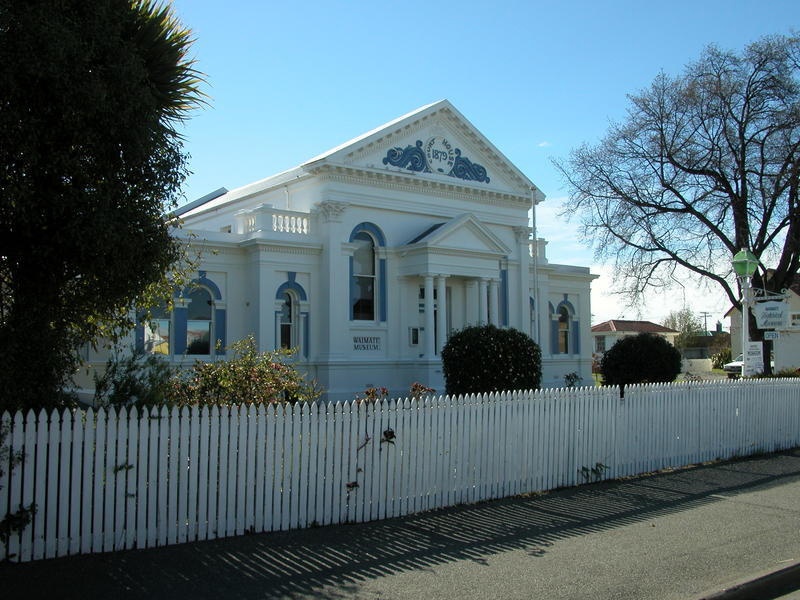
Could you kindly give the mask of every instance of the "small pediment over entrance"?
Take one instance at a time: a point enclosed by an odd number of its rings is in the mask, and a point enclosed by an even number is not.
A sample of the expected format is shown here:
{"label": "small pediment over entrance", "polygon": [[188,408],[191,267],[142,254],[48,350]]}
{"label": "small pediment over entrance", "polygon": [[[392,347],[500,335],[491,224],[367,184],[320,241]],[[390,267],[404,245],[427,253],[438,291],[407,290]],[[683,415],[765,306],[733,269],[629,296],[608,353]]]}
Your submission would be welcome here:
{"label": "small pediment over entrance", "polygon": [[465,214],[450,221],[435,225],[430,227],[408,243],[407,246],[424,245],[429,248],[460,250],[474,253],[506,256],[510,254],[510,250],[489,230],[471,214]]}
{"label": "small pediment over entrance", "polygon": [[427,272],[433,272],[474,277],[495,275],[499,261],[511,253],[508,247],[471,214],[465,214],[449,221],[435,224],[422,231],[401,248],[401,274],[412,275]]}

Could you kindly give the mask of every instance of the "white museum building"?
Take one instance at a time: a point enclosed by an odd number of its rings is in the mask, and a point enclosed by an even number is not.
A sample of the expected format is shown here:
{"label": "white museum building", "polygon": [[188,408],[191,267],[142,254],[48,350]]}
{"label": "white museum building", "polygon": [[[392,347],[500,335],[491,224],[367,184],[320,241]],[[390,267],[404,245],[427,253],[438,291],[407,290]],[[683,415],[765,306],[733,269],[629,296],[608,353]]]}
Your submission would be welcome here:
{"label": "white museum building", "polygon": [[421,382],[443,394],[445,388],[439,356],[450,332],[475,323],[517,328],[531,335],[542,349],[544,387],[564,386],[564,376],[573,372],[591,383],[590,285],[594,277],[587,268],[550,263],[545,256],[546,241],[533,238],[536,205],[545,199],[539,189],[446,100],[421,108],[289,170],[230,191],[223,188],[177,210],[184,224],[180,231],[200,253],[201,263],[195,284],[177,293],[173,311],[136,330],[136,343],[148,350],[165,353],[174,361],[222,359],[228,344],[253,334],[260,350],[297,347],[296,364],[320,385],[329,400],[351,399],[368,387],[387,387],[393,397],[406,395],[412,383]]}

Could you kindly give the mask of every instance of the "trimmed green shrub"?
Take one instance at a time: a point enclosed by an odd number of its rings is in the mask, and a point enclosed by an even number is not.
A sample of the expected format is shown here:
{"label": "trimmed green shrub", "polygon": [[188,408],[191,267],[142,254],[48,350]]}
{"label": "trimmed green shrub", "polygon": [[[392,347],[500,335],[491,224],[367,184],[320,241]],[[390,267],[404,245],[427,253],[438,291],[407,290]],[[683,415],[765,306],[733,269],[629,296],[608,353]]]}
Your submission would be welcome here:
{"label": "trimmed green shrub", "polygon": [[641,333],[637,335],[624,338],[617,342],[603,355],[600,366],[604,385],[627,385],[625,384],[673,382],[681,371],[681,353],[663,337],[648,333]]}
{"label": "trimmed green shrub", "polygon": [[446,384],[446,394],[453,396],[464,394],[519,390],[538,389],[541,384],[541,352],[537,344],[527,335],[517,329],[502,329],[490,324],[483,326],[470,326],[452,334],[441,353],[443,372]]}

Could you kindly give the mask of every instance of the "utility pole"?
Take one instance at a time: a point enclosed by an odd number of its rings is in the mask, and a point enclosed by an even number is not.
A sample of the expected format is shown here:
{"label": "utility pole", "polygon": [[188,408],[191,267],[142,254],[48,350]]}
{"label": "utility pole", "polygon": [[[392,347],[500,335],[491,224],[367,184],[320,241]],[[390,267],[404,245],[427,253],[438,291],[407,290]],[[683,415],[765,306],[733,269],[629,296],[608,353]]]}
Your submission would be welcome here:
{"label": "utility pole", "polygon": [[699,313],[701,317],[702,316],[704,320],[704,335],[708,333],[707,322],[707,317],[711,315],[711,313],[703,311]]}

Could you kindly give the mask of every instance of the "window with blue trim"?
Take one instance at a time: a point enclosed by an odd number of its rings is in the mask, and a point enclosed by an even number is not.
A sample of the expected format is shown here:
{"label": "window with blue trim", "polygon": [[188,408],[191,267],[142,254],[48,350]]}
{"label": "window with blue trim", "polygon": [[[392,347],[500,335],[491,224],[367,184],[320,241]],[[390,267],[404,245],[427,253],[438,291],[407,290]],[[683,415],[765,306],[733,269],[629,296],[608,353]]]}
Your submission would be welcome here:
{"label": "window with blue trim", "polygon": [[375,321],[376,278],[375,243],[371,235],[362,230],[354,236],[352,241],[357,245],[353,254],[352,267],[353,286],[351,310],[351,319]]}
{"label": "window with blue trim", "polygon": [[186,335],[186,355],[212,355],[213,322],[214,303],[210,292],[202,286],[191,290],[188,297],[189,301],[188,305]]}
{"label": "window with blue trim", "polygon": [[558,310],[558,353],[563,354],[570,354],[570,334],[571,316],[568,309],[565,306],[561,306]]}
{"label": "window with blue trim", "polygon": [[566,295],[564,299],[556,308],[550,303],[551,331],[550,345],[552,354],[565,354],[576,355],[580,354],[580,327],[579,322],[576,318],[576,314],[573,304],[567,300]]}
{"label": "window with blue trim", "polygon": [[201,278],[195,281],[195,285],[186,289],[174,299],[174,305],[171,311],[164,305],[151,309],[148,321],[140,324],[136,331],[136,346],[147,352],[168,356],[179,355],[212,356],[218,354],[223,356],[226,342],[226,311],[221,301],[221,295],[218,287],[201,272]]}
{"label": "window with blue trim", "polygon": [[308,296],[305,290],[297,281],[297,272],[288,272],[286,281],[277,288],[275,296],[275,338],[274,343],[276,348],[297,350],[299,356],[308,358],[309,348],[309,313]]}
{"label": "window with blue trim", "polygon": [[165,306],[161,305],[151,311],[151,319],[143,326],[144,340],[144,348],[146,352],[155,354],[170,355],[171,322],[172,316]]}
{"label": "window with blue trim", "polygon": [[380,228],[369,222],[362,222],[353,228],[348,240],[353,246],[353,254],[349,257],[350,264],[349,268],[350,284],[348,315],[349,320],[385,322],[387,317],[387,260],[378,248],[386,247],[386,239]]}
{"label": "window with blue trim", "polygon": [[283,349],[290,349],[298,346],[297,335],[297,303],[291,292],[285,291],[283,294],[283,301],[280,312],[280,347]]}

